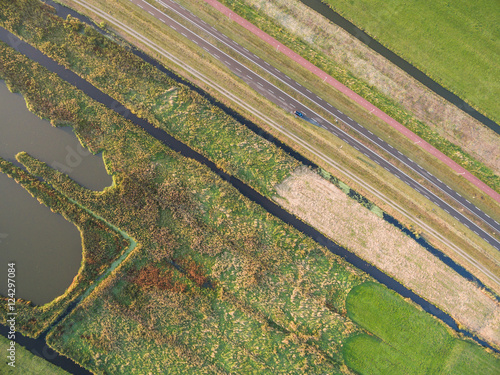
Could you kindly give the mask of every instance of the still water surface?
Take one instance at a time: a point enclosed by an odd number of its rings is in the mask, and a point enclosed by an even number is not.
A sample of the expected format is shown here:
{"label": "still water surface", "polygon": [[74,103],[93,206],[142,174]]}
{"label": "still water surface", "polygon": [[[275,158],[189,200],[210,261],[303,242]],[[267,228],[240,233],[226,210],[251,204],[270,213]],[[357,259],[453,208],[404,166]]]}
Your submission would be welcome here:
{"label": "still water surface", "polygon": [[[0,173],[0,295],[6,295],[7,291],[6,283],[1,276],[7,274],[7,262],[16,262],[16,297],[29,300],[38,305],[49,302],[64,292],[78,272],[82,257],[81,237],[76,227],[58,214],[52,213],[49,208],[41,204],[20,186],[4,174]],[[41,119],[28,111],[22,95],[10,93],[4,82],[0,80],[0,156],[19,165],[15,159],[15,154],[24,151],[58,169],[66,173],[80,184],[90,189],[101,190],[112,183],[111,177],[106,173],[101,155],[93,155],[83,148],[70,128],[55,128],[47,121]]]}

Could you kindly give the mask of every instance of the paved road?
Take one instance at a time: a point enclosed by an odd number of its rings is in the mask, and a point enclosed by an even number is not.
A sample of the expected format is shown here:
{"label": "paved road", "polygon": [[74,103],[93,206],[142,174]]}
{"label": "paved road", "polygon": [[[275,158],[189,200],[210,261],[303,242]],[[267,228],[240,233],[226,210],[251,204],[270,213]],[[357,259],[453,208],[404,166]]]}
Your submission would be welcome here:
{"label": "paved road", "polygon": [[[147,2],[142,0],[130,0],[135,4],[173,29],[194,43],[221,62],[258,92],[279,106],[289,111],[298,110],[317,122],[322,127],[337,136],[363,154],[433,202],[490,244],[500,251],[500,242],[450,205],[376,153],[371,150],[342,130],[271,83],[206,40]],[[326,111],[337,121],[341,121],[381,149],[390,154],[448,195],[458,203],[469,210],[495,230],[500,233],[500,224],[452,189],[392,146],[376,136],[346,115],[268,63],[235,42],[176,3],[169,0],[156,0],[162,5],[170,9],[205,33],[209,34],[239,54],[269,73],[294,90],[315,103]]]}

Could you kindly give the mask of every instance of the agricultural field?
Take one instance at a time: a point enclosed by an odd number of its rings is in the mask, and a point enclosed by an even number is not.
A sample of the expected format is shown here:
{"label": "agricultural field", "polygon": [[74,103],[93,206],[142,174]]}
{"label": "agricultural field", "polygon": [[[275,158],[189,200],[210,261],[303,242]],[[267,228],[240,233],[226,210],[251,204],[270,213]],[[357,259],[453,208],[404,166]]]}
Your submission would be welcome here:
{"label": "agricultural field", "polygon": [[494,1],[482,0],[471,3],[465,0],[450,2],[443,0],[434,1],[402,2],[395,0],[386,1],[358,0],[351,1],[323,0],[328,5],[389,48],[404,58],[481,111],[489,116],[498,123],[500,119],[500,110],[496,99],[500,94],[500,84],[498,78],[500,50],[499,3]]}
{"label": "agricultural field", "polygon": [[421,311],[414,309],[410,306],[401,304],[402,298],[376,284],[366,283],[353,289],[347,299],[347,306],[348,316],[370,333],[350,337],[343,349],[346,362],[356,373],[367,374],[493,374],[498,373],[500,363],[493,357],[476,356],[478,348],[470,343],[456,339],[433,319]]}

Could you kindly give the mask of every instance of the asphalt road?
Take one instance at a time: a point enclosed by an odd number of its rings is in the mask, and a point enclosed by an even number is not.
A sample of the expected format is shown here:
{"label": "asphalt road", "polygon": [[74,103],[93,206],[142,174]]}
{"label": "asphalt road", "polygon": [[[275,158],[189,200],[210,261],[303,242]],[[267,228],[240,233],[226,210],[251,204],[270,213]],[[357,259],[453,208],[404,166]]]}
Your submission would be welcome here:
{"label": "asphalt road", "polygon": [[[500,250],[500,242],[461,213],[405,173],[321,116],[292,97],[250,69],[204,39],[203,36],[198,35],[155,7],[142,0],[130,0],[135,4],[173,29],[197,45],[228,67],[231,71],[272,102],[289,111],[299,110],[308,117],[314,120],[322,127],[338,137],[375,162],[444,210],[498,250]],[[194,15],[177,3],[167,0],[157,0],[160,4],[178,14],[204,32],[209,34],[233,50],[316,104],[332,115],[333,119],[344,123],[378,147],[394,157],[438,188],[463,207],[467,209],[500,234],[500,224],[444,183],[396,149],[372,133],[309,90],[293,80],[276,68],[241,46]]]}

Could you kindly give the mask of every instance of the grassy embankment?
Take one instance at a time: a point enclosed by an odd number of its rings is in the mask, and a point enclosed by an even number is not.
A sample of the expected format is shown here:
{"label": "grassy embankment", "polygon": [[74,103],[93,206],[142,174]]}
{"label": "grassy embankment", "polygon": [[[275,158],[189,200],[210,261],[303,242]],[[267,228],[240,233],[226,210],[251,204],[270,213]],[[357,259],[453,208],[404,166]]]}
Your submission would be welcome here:
{"label": "grassy embankment", "polygon": [[[33,354],[24,348],[16,344],[16,358],[15,367],[7,365],[8,360],[4,357],[0,363],[0,373],[3,375],[18,375],[22,374],[39,375],[67,375],[68,373],[60,368]],[[0,349],[3,354],[6,354],[10,346],[10,340],[0,335]]]}
{"label": "grassy embankment", "polygon": [[[493,259],[498,253],[485,242],[477,239],[473,233],[466,228],[453,222],[455,220],[402,183],[349,147],[338,148],[344,143],[327,132],[297,121],[287,115],[284,122],[282,110],[258,97],[224,68],[209,59],[191,43],[184,40],[181,36],[157,22],[127,1],[115,1],[107,4],[94,3],[100,7],[112,9],[113,14],[177,56],[216,81],[223,82],[226,87],[249,102],[263,114],[273,119],[339,163],[341,167],[353,172],[365,181],[361,183],[344,172],[332,167],[299,145],[293,144],[297,149],[382,207],[386,211],[408,226],[417,223],[417,227],[423,227],[426,234],[436,246],[446,251],[448,255],[460,262],[465,262],[445,245],[430,234],[430,226],[438,233],[447,233],[447,237],[457,246],[464,249],[489,267],[495,267]],[[468,197],[492,217],[498,216],[497,206],[489,197],[484,197],[457,175],[453,175],[433,158],[417,149],[411,142],[398,138],[398,134],[390,129],[384,130],[386,135],[381,135],[379,129],[383,129],[383,124],[357,108],[345,98],[318,82],[314,87],[329,91],[329,99],[347,114],[364,124],[372,124],[369,128],[383,138],[396,139],[405,152],[405,147],[415,151],[416,155],[409,153],[412,157],[450,185],[455,186],[462,195]],[[218,23],[218,27],[240,33],[234,38],[257,53],[269,55],[269,61],[275,61],[292,77],[302,81],[306,79],[314,83],[316,78],[292,66],[271,48],[265,46],[257,39],[225,23]],[[246,116],[277,137],[283,139],[282,135],[247,111],[243,110]],[[217,12],[200,5],[210,18],[205,17],[208,23],[217,23]],[[218,98],[222,97],[201,82],[194,80]],[[373,186],[377,186],[378,192],[366,188],[366,181]],[[406,211],[404,215],[399,213],[391,201]],[[388,199],[382,198],[378,193],[383,193]],[[183,72],[191,79],[190,74]],[[469,264],[465,263],[466,267],[471,268]],[[138,40],[137,45],[143,45]],[[68,1],[72,6],[76,4]],[[152,23],[154,28],[149,28]],[[198,9],[192,9],[196,13]],[[159,57],[163,61],[169,61]]]}
{"label": "grassy embankment", "polygon": [[500,84],[498,78],[500,55],[500,44],[499,40],[500,30],[498,19],[499,8],[498,3],[485,0],[478,1],[473,4],[465,0],[454,1],[452,6],[446,1],[422,1],[403,4],[394,0],[389,1],[371,0],[343,1],[321,0],[389,48],[416,66],[428,75],[470,103],[480,111],[485,113],[498,123],[500,119],[500,111],[496,100],[500,94]]}
{"label": "grassy embankment", "polygon": [[[42,69],[29,69],[37,65],[11,51],[16,58],[12,78],[31,82],[27,89],[46,94],[30,102],[30,108],[40,115],[57,122],[62,119],[53,111],[44,111],[55,103],[73,103],[71,114],[76,133],[92,150],[103,149],[108,169],[113,172],[116,184],[102,193],[87,190],[45,164],[24,154],[19,159],[30,171],[82,205],[138,239],[140,246],[59,325],[49,335],[49,344],[95,372],[156,372],[167,367],[180,373],[255,371],[261,373],[348,373],[341,350],[347,338],[361,331],[348,317],[345,301],[350,290],[368,278],[303,235],[282,223],[248,200],[206,168],[173,152],[122,118],[60,81],[56,87],[45,85],[58,79]],[[490,357],[483,349],[472,355]],[[407,306],[407,302],[399,299],[398,305]]]}
{"label": "grassy embankment", "polygon": [[[27,301],[17,300],[16,309],[17,314],[16,321],[18,330],[31,337],[35,337],[48,328],[52,322],[98,278],[120,254],[127,246],[127,242],[117,233],[56,191],[49,186],[32,175],[15,166],[11,163],[0,158],[0,172],[5,173],[14,179],[32,195],[54,212],[62,215],[69,221],[76,225],[80,232],[82,237],[83,254],[81,266],[72,283],[63,294],[51,302],[42,306],[36,306]],[[6,325],[7,313],[7,307],[6,298],[1,297],[1,323]]]}
{"label": "grassy embankment", "polygon": [[[297,36],[269,17],[262,11],[258,11],[242,1],[232,2],[222,0],[223,3],[244,18],[248,20],[323,70],[394,118],[458,163],[496,190],[500,192],[500,177],[492,170],[476,160],[464,151],[424,123],[418,120],[409,112],[396,102],[376,88],[356,77],[348,70],[349,66],[343,66],[318,48]],[[310,85],[317,92],[322,93],[321,85]],[[399,149],[402,145],[404,151],[407,146],[389,140],[390,143],[398,144]],[[321,95],[327,97],[331,95]]]}
{"label": "grassy embankment", "polygon": [[[304,57],[332,75],[344,84],[380,108],[439,149],[466,168],[497,186],[499,181],[500,163],[498,149],[500,139],[498,135],[445,101],[380,56],[361,44],[357,39],[336,26],[331,24],[323,17],[304,5],[298,0],[277,0],[276,2],[263,4],[257,0],[245,0],[238,2],[226,2],[228,6],[252,22],[257,23],[276,38],[297,51]],[[389,139],[389,143],[400,146],[396,139]],[[305,81],[305,84],[320,90],[318,86]],[[183,0],[189,3],[197,2],[201,0]]]}

